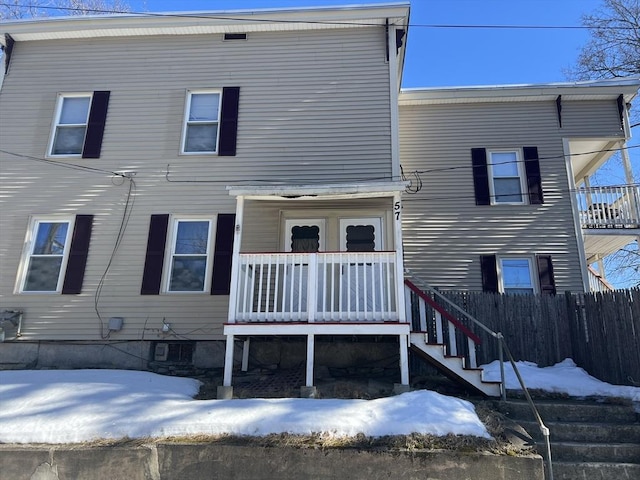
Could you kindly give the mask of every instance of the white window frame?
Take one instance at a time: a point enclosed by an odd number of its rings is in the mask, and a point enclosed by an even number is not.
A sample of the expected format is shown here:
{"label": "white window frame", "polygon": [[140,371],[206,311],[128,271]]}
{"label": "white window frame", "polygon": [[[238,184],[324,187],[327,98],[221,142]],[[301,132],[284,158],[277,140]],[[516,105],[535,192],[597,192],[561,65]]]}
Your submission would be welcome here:
{"label": "white window frame", "polygon": [[62,112],[63,103],[66,98],[78,98],[89,97],[89,104],[87,110],[86,121],[82,124],[63,124],[66,126],[85,126],[85,134],[83,138],[82,146],[84,147],[84,140],[85,140],[88,127],[89,116],[93,99],[93,92],[78,92],[76,93],[62,93],[58,94],[54,119],[52,126],[47,152],[47,156],[56,158],[67,157],[82,157],[82,147],[80,153],[68,154],[54,154],[53,150],[57,132],[60,125],[60,119]]}
{"label": "white window frame", "polygon": [[[217,154],[219,147],[219,143],[221,119],[222,93],[222,89],[197,89],[195,90],[188,90],[186,95],[184,115],[183,119],[181,145],[180,152],[183,155],[208,155]],[[186,151],[187,133],[188,127],[191,125],[206,124],[215,123],[210,121],[190,121],[189,118],[193,94],[194,96],[199,94],[218,94],[219,98],[216,125],[216,131],[215,150],[209,151]]]}
{"label": "white window frame", "polygon": [[[487,164],[490,178],[489,185],[492,205],[522,205],[528,203],[528,199],[526,177],[523,161],[523,155],[521,149],[496,149],[487,151]],[[506,178],[516,178],[515,176],[501,176],[495,177],[493,165],[493,154],[498,154],[501,153],[515,153],[515,161],[519,179],[521,200],[519,201],[498,201],[495,189],[495,179]]]}
{"label": "white window frame", "polygon": [[[74,226],[75,216],[33,216],[30,220],[26,234],[23,252],[19,266],[15,291],[16,293],[27,294],[60,294],[62,290],[63,280],[67,265]],[[25,290],[26,283],[32,258],[46,255],[34,255],[33,252],[36,242],[39,225],[44,223],[67,223],[68,225],[64,248],[62,255],[62,260],[55,290],[45,290],[41,291],[31,290]]]}
{"label": "white window frame", "polygon": [[[164,278],[163,283],[163,292],[170,294],[201,294],[208,293],[211,287],[213,254],[212,241],[215,234],[215,223],[213,218],[201,216],[187,216],[172,216],[170,220],[170,232],[169,232],[164,264],[163,271]],[[205,275],[204,282],[202,290],[171,290],[171,282],[173,271],[173,260],[176,255],[175,250],[178,231],[178,227],[181,222],[208,222],[209,224],[206,252],[203,256],[206,256]],[[196,256],[192,254],[189,255],[185,254],[185,256]]]}
{"label": "white window frame", "polygon": [[515,255],[511,256],[501,256],[497,257],[497,267],[499,290],[502,293],[509,293],[505,284],[503,260],[515,260],[524,261],[528,262],[530,281],[533,289],[532,294],[540,294],[540,289],[538,275],[536,265],[535,258],[531,256],[520,256]]}

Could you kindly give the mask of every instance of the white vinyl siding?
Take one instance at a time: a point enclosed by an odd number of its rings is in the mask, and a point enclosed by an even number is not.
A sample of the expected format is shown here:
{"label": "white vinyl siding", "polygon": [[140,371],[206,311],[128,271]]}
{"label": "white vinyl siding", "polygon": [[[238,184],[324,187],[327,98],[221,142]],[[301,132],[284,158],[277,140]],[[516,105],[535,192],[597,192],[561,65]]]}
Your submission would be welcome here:
{"label": "white vinyl siding", "polygon": [[488,164],[490,180],[489,184],[491,196],[491,200],[492,204],[503,203],[521,204],[525,202],[525,184],[524,166],[522,162],[522,156],[519,151],[513,150],[506,150],[502,151],[488,151]]}
{"label": "white vinyl siding", "polygon": [[190,91],[187,95],[186,106],[184,120],[182,143],[182,153],[189,154],[216,154],[218,143],[221,99],[221,91]]}
{"label": "white vinyl siding", "polygon": [[[575,232],[563,142],[563,138],[594,137],[615,132],[621,137],[616,101],[563,101],[563,127],[559,128],[555,101],[413,105],[404,105],[400,96],[400,138],[401,162],[405,172],[419,171],[424,188],[415,195],[403,195],[403,240],[406,267],[432,285],[445,289],[482,291],[480,256],[491,254],[516,257],[531,254],[552,255],[557,291],[583,291],[578,242]],[[517,205],[495,204],[488,208],[475,205],[474,183],[470,149],[481,147],[491,151],[509,151],[517,147],[536,146],[539,152],[541,177],[544,190],[544,205],[523,204]]]}
{"label": "white vinyl siding", "polygon": [[82,153],[87,127],[88,118],[91,101],[91,94],[64,94],[58,96],[53,131],[52,129],[49,153],[50,156],[80,156]]}
{"label": "white vinyl siding", "polygon": [[39,217],[32,219],[25,242],[25,251],[23,255],[18,283],[20,292],[39,293],[60,293],[64,268],[67,260],[72,229],[71,219]]}
{"label": "white vinyl siding", "polygon": [[[11,73],[5,79],[0,97],[0,143],[5,150],[40,158],[48,147],[58,92],[112,91],[99,162],[91,162],[103,170],[136,172],[135,204],[101,290],[97,308],[103,318],[124,317],[124,329],[111,337],[120,340],[156,340],[166,338],[160,332],[163,317],[176,333],[192,340],[223,339],[223,325],[228,319],[228,295],[209,295],[208,285],[201,294],[168,293],[168,269],[164,267],[160,296],[140,296],[151,214],[176,213],[183,218],[214,219],[217,213],[234,214],[237,208],[225,186],[237,183],[337,183],[390,177],[392,171],[389,84],[389,67],[386,62],[384,30],[377,26],[326,30],[252,33],[247,41],[229,42],[210,35],[179,35],[34,42],[23,42],[12,58]],[[73,170],[13,157],[0,152],[0,227],[4,248],[0,252],[1,265],[0,290],[5,306],[25,308],[24,340],[100,340],[99,322],[94,307],[94,295],[111,257],[122,219],[129,183],[105,174]],[[95,215],[82,294],[70,299],[48,295],[13,296],[29,215],[35,212],[54,216],[75,212]],[[187,91],[226,86],[240,86],[237,156],[209,158],[180,154]],[[243,243],[263,251],[281,251],[282,231],[278,211],[298,202],[286,202],[265,215],[261,209],[243,223]],[[324,202],[310,202],[295,218],[312,218]],[[169,261],[172,232],[168,230],[164,262]],[[212,225],[210,251],[214,256],[215,232]],[[348,216],[373,215],[370,211],[355,211]],[[167,52],[179,52],[168,61]],[[341,201],[339,207],[348,208],[349,202]],[[328,215],[336,215],[330,203]],[[214,270],[210,260],[207,276]],[[337,251],[337,243],[326,247]]]}
{"label": "white vinyl siding", "polygon": [[212,221],[205,219],[194,219],[174,218],[172,224],[172,231],[170,247],[170,253],[166,269],[167,273],[166,292],[205,292],[210,285],[211,229]]}

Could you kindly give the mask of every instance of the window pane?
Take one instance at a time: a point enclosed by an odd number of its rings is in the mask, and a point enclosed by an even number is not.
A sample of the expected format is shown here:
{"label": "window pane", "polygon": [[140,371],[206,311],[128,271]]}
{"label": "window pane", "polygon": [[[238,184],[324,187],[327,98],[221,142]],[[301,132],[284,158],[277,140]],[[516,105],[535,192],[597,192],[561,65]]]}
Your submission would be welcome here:
{"label": "window pane", "polygon": [[56,134],[52,151],[52,154],[56,155],[67,154],[78,154],[82,153],[86,127],[83,126],[79,127],[57,127]]}
{"label": "window pane", "polygon": [[90,101],[90,97],[68,97],[63,99],[62,109],[59,121],[59,124],[85,124],[87,121]]}
{"label": "window pane", "polygon": [[217,124],[207,124],[203,125],[188,125],[185,144],[185,152],[212,152],[216,151]]}
{"label": "window pane", "polygon": [[170,285],[170,291],[203,291],[206,271],[206,257],[198,256],[186,256],[184,257],[174,257],[173,261]]}
{"label": "window pane", "polygon": [[512,293],[522,293],[516,290],[523,290],[524,293],[533,293],[533,286],[531,277],[530,264],[528,260],[524,259],[504,259],[501,261],[502,265],[502,272],[504,288],[505,292]]}
{"label": "window pane", "polygon": [[52,256],[48,257],[31,257],[24,288],[24,291],[56,291],[57,289],[59,275],[62,262],[62,256]]}
{"label": "window pane", "polygon": [[359,225],[357,226],[348,226],[346,229],[346,250],[350,252],[354,252],[358,251],[369,252],[375,251],[375,229],[373,225]]}
{"label": "window pane", "polygon": [[294,226],[291,231],[291,251],[298,253],[313,253],[319,251],[319,226]]}
{"label": "window pane", "polygon": [[39,223],[34,246],[33,253],[35,255],[63,255],[68,227],[68,223],[56,223],[48,222],[46,223]]}
{"label": "window pane", "polygon": [[209,235],[209,222],[205,221],[181,221],[179,223],[176,237],[175,254],[206,254]]}
{"label": "window pane", "polygon": [[495,178],[494,182],[495,202],[523,202],[522,196],[520,178]]}
{"label": "window pane", "polygon": [[189,115],[189,121],[218,121],[218,116],[219,94],[192,94]]}
{"label": "window pane", "polygon": [[491,158],[493,175],[494,177],[511,176],[511,177],[518,176],[519,172],[517,162],[517,156],[515,152],[500,152],[496,153],[491,153]]}

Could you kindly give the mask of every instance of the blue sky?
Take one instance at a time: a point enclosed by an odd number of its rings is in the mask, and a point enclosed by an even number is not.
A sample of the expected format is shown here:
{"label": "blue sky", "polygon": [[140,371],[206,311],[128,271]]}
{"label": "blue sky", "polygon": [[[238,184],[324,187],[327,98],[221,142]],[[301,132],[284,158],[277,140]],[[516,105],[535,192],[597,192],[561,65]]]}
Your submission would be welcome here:
{"label": "blue sky", "polygon": [[[411,0],[411,23],[403,82],[403,87],[445,86],[555,82],[568,80],[563,71],[575,62],[580,48],[588,39],[588,31],[576,29],[533,30],[458,28],[435,28],[421,25],[525,25],[548,26],[580,26],[582,14],[591,13],[601,5],[601,0]],[[154,11],[224,10],[354,4],[359,3],[388,3],[376,0],[130,0],[133,11]]]}

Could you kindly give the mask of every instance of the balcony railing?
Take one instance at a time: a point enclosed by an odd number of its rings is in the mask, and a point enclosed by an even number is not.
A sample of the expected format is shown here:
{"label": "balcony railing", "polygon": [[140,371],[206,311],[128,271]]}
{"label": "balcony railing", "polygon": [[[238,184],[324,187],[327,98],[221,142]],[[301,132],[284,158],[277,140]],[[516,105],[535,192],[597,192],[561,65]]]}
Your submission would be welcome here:
{"label": "balcony railing", "polygon": [[577,189],[576,195],[582,228],[640,228],[640,185],[624,185],[620,186],[594,187]]}
{"label": "balcony railing", "polygon": [[398,321],[396,259],[396,252],[336,252],[332,253],[277,253],[241,254],[236,292],[235,318],[231,318],[229,322],[367,322]]}
{"label": "balcony railing", "polygon": [[614,290],[613,286],[606,281],[599,273],[590,266],[588,266],[588,272],[590,291],[593,292],[603,292],[610,291]]}

